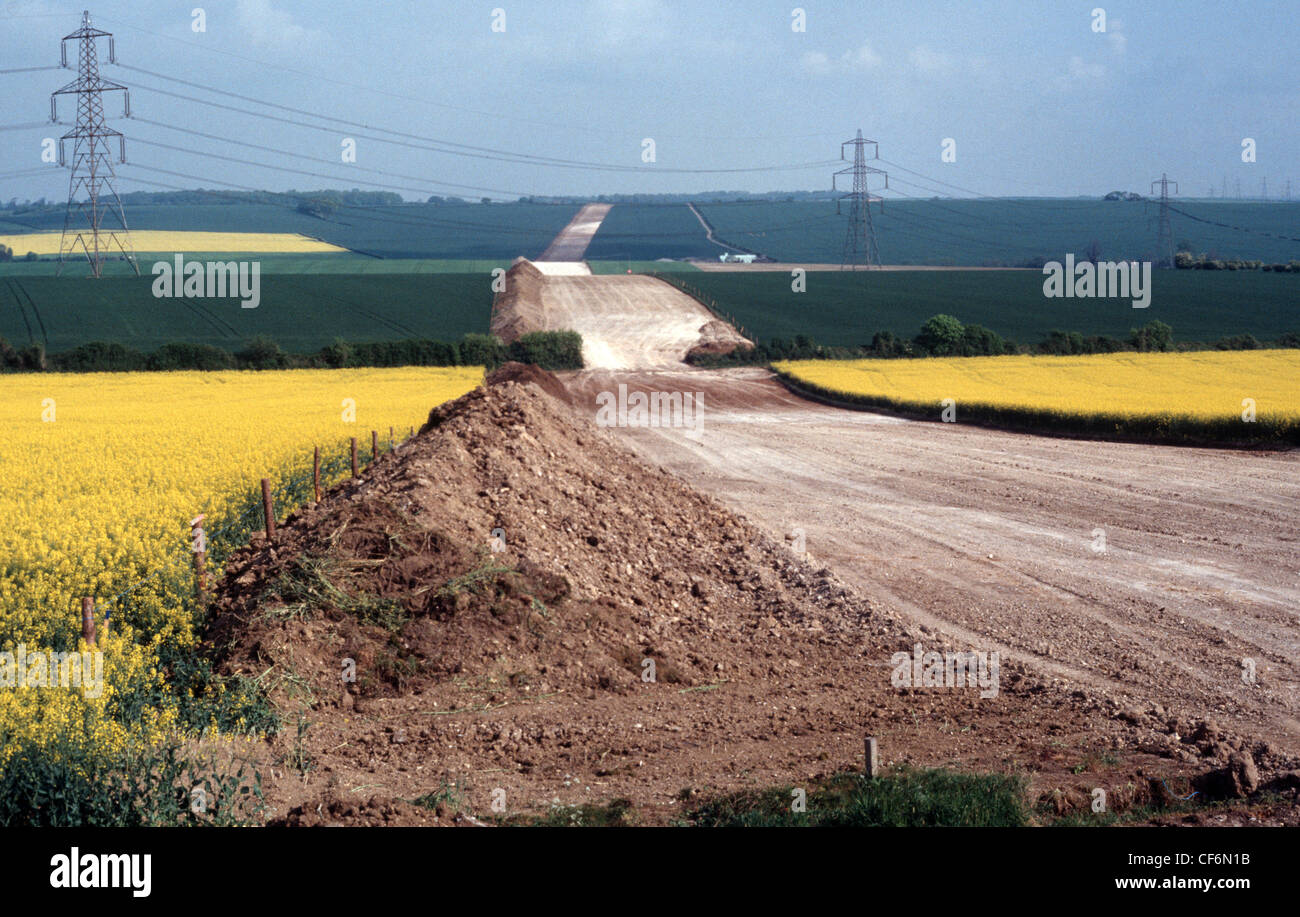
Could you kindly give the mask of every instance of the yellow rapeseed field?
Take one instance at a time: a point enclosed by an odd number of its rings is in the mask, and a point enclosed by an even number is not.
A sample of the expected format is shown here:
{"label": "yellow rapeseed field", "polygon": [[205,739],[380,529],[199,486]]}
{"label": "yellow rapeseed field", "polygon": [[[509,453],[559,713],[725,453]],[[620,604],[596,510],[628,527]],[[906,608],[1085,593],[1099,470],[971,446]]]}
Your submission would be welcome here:
{"label": "yellow rapeseed field", "polygon": [[209,532],[216,532],[244,509],[261,476],[277,481],[310,474],[312,447],[319,444],[323,456],[341,455],[350,436],[358,437],[364,462],[370,452],[370,430],[379,430],[385,445],[391,425],[401,440],[425,420],[430,408],[476,387],[483,374],[479,368],[407,368],[252,372],[9,375],[0,377],[0,471],[6,484],[0,491],[0,652],[78,649],[80,596],[95,596],[101,628],[105,611],[114,617],[104,656],[106,688],[98,698],[83,691],[0,687],[0,767],[10,750],[23,744],[120,748],[132,740],[152,741],[174,727],[174,714],[164,703],[123,715],[122,697],[138,697],[161,684],[157,663],[160,646],[187,646],[195,642],[189,520],[203,512]]}
{"label": "yellow rapeseed field", "polygon": [[1123,353],[1081,356],[1016,356],[921,359],[873,359],[849,361],[792,361],[776,364],[777,370],[828,394],[937,415],[945,398],[955,401],[956,418],[986,416],[1014,417],[1016,411],[1058,421],[1065,427],[1073,420],[1090,423],[1110,421],[1121,426],[1158,422],[1204,427],[1218,433],[1253,438],[1259,430],[1292,435],[1300,425],[1300,350],[1275,350],[1169,353]]}
{"label": "yellow rapeseed field", "polygon": [[[346,249],[296,233],[210,232],[192,231],[155,231],[131,231],[130,236],[134,252],[227,253],[332,253],[347,251]],[[11,248],[19,259],[31,251],[39,255],[58,255],[60,250],[61,232],[54,231],[0,236],[0,244]]]}

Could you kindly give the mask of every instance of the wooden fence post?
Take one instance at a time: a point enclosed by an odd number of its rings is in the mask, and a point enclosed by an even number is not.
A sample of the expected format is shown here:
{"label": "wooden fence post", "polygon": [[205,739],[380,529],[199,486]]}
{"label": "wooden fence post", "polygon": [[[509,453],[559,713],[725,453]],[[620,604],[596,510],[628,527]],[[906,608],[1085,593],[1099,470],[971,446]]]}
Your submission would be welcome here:
{"label": "wooden fence post", "polygon": [[319,503],[321,500],[320,475],[320,453],[319,446],[314,447],[313,470],[313,482],[315,502]]}
{"label": "wooden fence post", "polygon": [[874,780],[879,774],[878,740],[873,737],[866,737],[864,743],[865,760],[864,767],[864,776]]}
{"label": "wooden fence post", "polygon": [[372,457],[371,462],[373,463],[378,458],[378,446],[377,431],[372,430]]}
{"label": "wooden fence post", "polygon": [[192,549],[194,557],[194,567],[196,579],[197,597],[200,604],[204,603],[206,590],[206,537],[202,524],[205,519],[205,515],[201,514],[190,521],[192,540]]}
{"label": "wooden fence post", "polygon": [[353,479],[358,478],[357,444],[357,437],[352,437],[350,441],[351,455],[351,475]]}
{"label": "wooden fence post", "polygon": [[261,486],[266,527],[266,534],[268,542],[274,539],[275,535],[275,522],[274,507],[271,494],[269,480],[264,478],[261,481]]}
{"label": "wooden fence post", "polygon": [[96,637],[94,617],[94,599],[91,597],[82,597],[82,635],[88,646],[93,648],[96,644]]}

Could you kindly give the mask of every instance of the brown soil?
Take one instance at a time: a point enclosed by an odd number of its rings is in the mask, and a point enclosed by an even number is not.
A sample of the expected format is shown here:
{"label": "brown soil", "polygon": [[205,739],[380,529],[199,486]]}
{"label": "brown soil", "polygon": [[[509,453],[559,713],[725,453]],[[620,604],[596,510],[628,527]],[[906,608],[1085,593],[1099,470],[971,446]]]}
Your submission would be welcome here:
{"label": "brown soil", "polygon": [[739,336],[735,329],[725,322],[714,319],[701,326],[699,330],[699,342],[686,353],[683,361],[691,364],[696,357],[706,355],[725,355],[737,350],[753,350],[753,344]]}
{"label": "brown soil", "polygon": [[[860,594],[835,575],[663,469],[646,463],[559,398],[566,386],[541,370],[507,366],[480,389],[434,411],[419,435],[281,526],[273,545],[259,538],[231,558],[215,600],[210,638],[224,670],[255,676],[268,688],[286,726],[261,749],[271,821],[286,824],[478,824],[501,798],[508,814],[626,798],[641,823],[669,823],[703,794],[800,782],[862,764],[863,736],[879,738],[883,762],[1023,773],[1035,798],[1058,811],[1087,808],[1091,787],[1108,787],[1112,810],[1199,788],[1208,795],[1237,796],[1268,787],[1295,794],[1297,760],[1236,731],[1157,706],[1127,706],[1102,693],[1004,659],[997,697],[980,698],[978,690],[893,688],[890,656],[922,642],[927,650],[971,648]],[[1271,822],[1295,820],[1290,804],[1263,816]]]}
{"label": "brown soil", "polygon": [[495,295],[490,321],[490,332],[506,343],[511,343],[523,334],[547,329],[539,312],[540,291],[546,277],[532,263],[521,257],[516,260],[505,276],[505,289]]}
{"label": "brown soil", "polygon": [[705,352],[720,353],[753,345],[729,325],[716,319],[703,304],[668,283],[645,275],[546,275],[530,262],[519,258],[506,275],[506,290],[495,297],[490,330],[507,343],[525,333],[537,331],[575,330],[582,334],[584,366],[627,369],[677,368],[693,349],[704,348]]}

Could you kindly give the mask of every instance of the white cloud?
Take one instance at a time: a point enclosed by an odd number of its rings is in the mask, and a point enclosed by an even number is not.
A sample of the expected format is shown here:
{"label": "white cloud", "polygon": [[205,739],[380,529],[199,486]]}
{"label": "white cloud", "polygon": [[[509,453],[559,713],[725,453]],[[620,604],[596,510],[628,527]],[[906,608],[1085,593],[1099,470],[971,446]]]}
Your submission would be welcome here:
{"label": "white cloud", "polygon": [[945,75],[951,73],[955,68],[955,60],[949,55],[942,52],[935,51],[925,46],[919,46],[910,53],[910,60],[913,66],[923,74],[932,75]]}
{"label": "white cloud", "polygon": [[801,58],[801,63],[805,70],[816,75],[825,75],[830,73],[833,69],[829,58],[824,52],[805,52]]}
{"label": "white cloud", "polygon": [[1088,62],[1079,56],[1072,56],[1068,62],[1066,74],[1055,77],[1050,85],[1059,92],[1068,92],[1081,85],[1101,82],[1107,75],[1108,71],[1106,65],[1095,62]]}
{"label": "white cloud", "polygon": [[852,52],[847,52],[842,59],[850,70],[864,70],[873,69],[880,66],[883,58],[867,43]]}
{"label": "white cloud", "polygon": [[881,57],[867,42],[859,47],[843,53],[839,58],[833,59],[824,52],[816,51],[804,53],[799,60],[805,70],[815,75],[824,75],[835,73],[861,72],[878,68],[883,62]]}
{"label": "white cloud", "polygon": [[671,37],[670,22],[672,13],[661,0],[591,0],[585,18],[591,24],[585,39],[589,41],[594,38],[597,42],[608,47],[639,46],[662,42]]}
{"label": "white cloud", "polygon": [[314,41],[323,34],[316,30],[307,28],[295,22],[291,14],[274,7],[271,0],[237,0],[236,9],[239,25],[252,44],[259,47],[280,48],[296,47],[300,49],[303,45]]}

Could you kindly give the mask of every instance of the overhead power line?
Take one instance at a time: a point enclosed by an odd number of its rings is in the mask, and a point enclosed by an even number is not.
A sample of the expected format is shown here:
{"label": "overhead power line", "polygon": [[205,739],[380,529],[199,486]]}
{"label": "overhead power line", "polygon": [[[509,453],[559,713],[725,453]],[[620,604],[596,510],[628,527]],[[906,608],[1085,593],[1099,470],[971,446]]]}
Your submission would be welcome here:
{"label": "overhead power line", "polygon": [[[130,29],[165,40],[169,44],[181,44],[201,50],[307,78],[313,81],[346,87],[406,102],[413,102],[451,111],[509,122],[513,125],[530,124],[560,129],[570,132],[617,136],[622,133],[583,124],[558,122],[552,119],[532,118],[498,110],[477,109],[453,104],[421,96],[395,92],[287,66],[281,63],[263,60],[229,51],[211,44],[185,40],[153,31],[118,18],[100,17],[110,22],[116,22]],[[654,135],[673,139],[689,139],[713,142],[742,142],[807,140],[832,136],[835,132],[824,131],[797,135],[753,135],[725,137],[710,134],[703,136],[658,132]]]}
{"label": "overhead power line", "polygon": [[[122,65],[127,69],[155,78],[277,110],[363,130],[373,131],[425,145],[414,148],[464,157],[559,168],[640,173],[655,172],[678,174],[729,174],[780,171],[793,171],[826,167],[836,160],[770,165],[766,166],[699,169],[594,162],[557,157],[547,157],[489,147],[470,145],[444,139],[395,130],[267,101],[143,69]],[[338,129],[276,116],[168,91],[140,84],[139,88],[196,103],[336,134]],[[388,138],[371,136],[364,138],[379,142],[410,146]]]}

